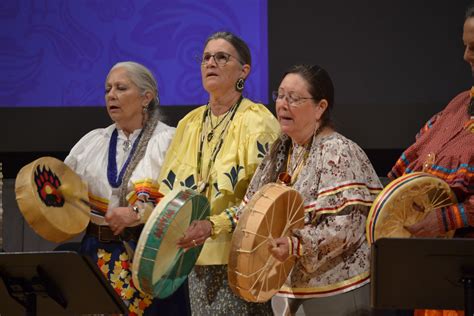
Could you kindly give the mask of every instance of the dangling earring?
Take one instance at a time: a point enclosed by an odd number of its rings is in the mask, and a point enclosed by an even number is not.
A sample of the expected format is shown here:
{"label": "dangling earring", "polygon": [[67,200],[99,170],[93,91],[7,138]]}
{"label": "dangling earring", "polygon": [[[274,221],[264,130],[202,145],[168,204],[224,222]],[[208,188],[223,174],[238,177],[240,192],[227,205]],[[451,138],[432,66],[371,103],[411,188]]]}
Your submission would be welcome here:
{"label": "dangling earring", "polygon": [[149,105],[146,105],[142,107],[142,127],[144,127],[148,119],[148,115]]}
{"label": "dangling earring", "polygon": [[322,129],[324,128],[324,124],[320,123],[317,127],[315,127],[312,137],[314,139],[317,135],[321,133]]}
{"label": "dangling earring", "polygon": [[242,78],[239,78],[236,83],[235,86],[235,87],[238,92],[242,92],[244,88],[245,82],[246,81]]}

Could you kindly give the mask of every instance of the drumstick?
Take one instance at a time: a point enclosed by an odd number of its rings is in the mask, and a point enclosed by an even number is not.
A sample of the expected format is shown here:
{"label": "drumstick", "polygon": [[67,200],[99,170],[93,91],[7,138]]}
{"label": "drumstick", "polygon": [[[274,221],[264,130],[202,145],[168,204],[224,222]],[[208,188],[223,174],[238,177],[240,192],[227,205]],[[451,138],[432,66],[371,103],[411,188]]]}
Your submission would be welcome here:
{"label": "drumstick", "polygon": [[[84,199],[77,196],[68,185],[64,184],[58,187],[58,191],[72,204],[77,206],[77,201],[81,202],[82,203],[90,208],[90,213],[92,213],[100,217],[104,217],[104,215],[98,211],[94,210],[92,204],[88,201]],[[77,207],[79,208],[78,209],[85,212],[86,211],[82,208]],[[89,213],[89,211],[86,212]]]}
{"label": "drumstick", "polygon": [[[68,185],[61,185],[58,189],[58,190],[65,198],[68,197],[69,201],[72,205],[78,206],[77,200],[78,201],[89,207],[91,213],[97,216],[104,218],[104,214],[101,213],[93,209],[93,208],[92,204],[88,201],[84,199],[77,196],[71,189]],[[130,259],[131,264],[134,257],[134,251],[130,244],[125,240],[122,240],[125,250]],[[86,212],[83,208],[76,207],[81,211]],[[90,215],[88,211],[87,210],[88,215]]]}

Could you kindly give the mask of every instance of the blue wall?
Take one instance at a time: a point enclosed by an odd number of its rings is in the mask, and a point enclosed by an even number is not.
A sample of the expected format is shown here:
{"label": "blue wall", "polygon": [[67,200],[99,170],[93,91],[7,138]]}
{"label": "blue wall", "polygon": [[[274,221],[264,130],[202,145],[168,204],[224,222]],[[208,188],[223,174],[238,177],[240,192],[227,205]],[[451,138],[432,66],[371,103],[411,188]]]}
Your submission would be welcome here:
{"label": "blue wall", "polygon": [[104,104],[103,96],[105,76],[112,65],[119,61],[131,60],[139,62],[151,69],[158,81],[159,92],[162,105],[199,105],[207,102],[207,95],[202,87],[200,73],[200,65],[194,56],[201,55],[206,37],[217,31],[226,30],[235,33],[247,42],[252,52],[253,66],[246,89],[247,96],[264,103],[268,103],[267,0],[171,0],[1,0],[0,8],[0,107],[51,106],[96,106]]}

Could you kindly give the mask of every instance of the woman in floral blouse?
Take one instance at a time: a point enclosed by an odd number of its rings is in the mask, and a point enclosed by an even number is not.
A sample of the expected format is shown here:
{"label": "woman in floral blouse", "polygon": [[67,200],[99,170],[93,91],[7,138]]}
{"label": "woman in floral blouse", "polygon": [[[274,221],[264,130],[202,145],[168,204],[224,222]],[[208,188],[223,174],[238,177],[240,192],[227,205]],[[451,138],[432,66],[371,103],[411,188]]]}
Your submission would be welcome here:
{"label": "woman in floral blouse", "polygon": [[254,175],[244,198],[244,204],[265,184],[282,180],[301,194],[304,199],[305,213],[305,226],[301,229],[295,229],[291,238],[278,238],[270,253],[281,262],[294,255],[297,259],[296,264],[282,288],[272,300],[273,311],[277,315],[295,314],[301,304],[307,315],[345,315],[369,310],[369,248],[365,235],[365,223],[371,204],[382,187],[372,165],[363,151],[357,144],[338,133],[331,127],[330,114],[334,100],[334,88],[328,73],[318,66],[298,65],[291,68],[284,76],[278,90],[272,94],[276,103],[276,111],[282,134],[273,145]]}

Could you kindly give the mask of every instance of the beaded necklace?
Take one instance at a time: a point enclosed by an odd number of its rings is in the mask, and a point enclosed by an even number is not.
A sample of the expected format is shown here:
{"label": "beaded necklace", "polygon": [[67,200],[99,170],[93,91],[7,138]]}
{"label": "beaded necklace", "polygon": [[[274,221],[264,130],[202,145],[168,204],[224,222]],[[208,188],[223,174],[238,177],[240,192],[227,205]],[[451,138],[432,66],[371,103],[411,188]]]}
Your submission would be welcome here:
{"label": "beaded necklace", "polygon": [[278,176],[277,182],[284,185],[291,186],[295,183],[298,176],[302,169],[305,164],[310,152],[311,146],[315,137],[321,132],[323,126],[319,126],[311,137],[298,154],[295,160],[295,164],[293,166],[291,163],[291,159],[293,151],[294,145],[290,148],[287,159],[286,171],[281,172]]}
{"label": "beaded necklace", "polygon": [[[197,158],[197,188],[199,193],[203,192],[208,188],[211,172],[211,168],[214,163],[219,152],[222,146],[224,139],[226,133],[230,123],[233,119],[238,108],[243,98],[242,95],[228,112],[229,118],[226,123],[219,136],[217,143],[211,151],[211,156],[208,163],[207,171],[207,175],[205,181],[202,172],[202,165],[203,151],[204,141],[206,137],[204,130],[204,127],[207,117],[210,116],[210,109],[209,105],[204,113],[201,125],[200,140],[198,153]],[[214,129],[218,127],[216,126]]]}
{"label": "beaded necklace", "polygon": [[303,166],[304,165],[309,154],[310,145],[306,144],[301,150],[295,160],[295,164],[293,167],[291,164],[291,159],[293,151],[293,145],[290,149],[288,154],[286,171],[279,174],[278,179],[280,183],[290,186],[292,186],[296,180]]}
{"label": "beaded necklace", "polygon": [[118,176],[117,175],[117,164],[116,160],[117,146],[118,132],[116,128],[112,134],[109,144],[108,159],[107,172],[107,176],[109,184],[114,188],[118,188],[122,183],[123,177],[126,170],[132,158],[143,132],[143,128],[142,130],[134,142],[130,153],[129,154],[127,159],[122,167]]}

